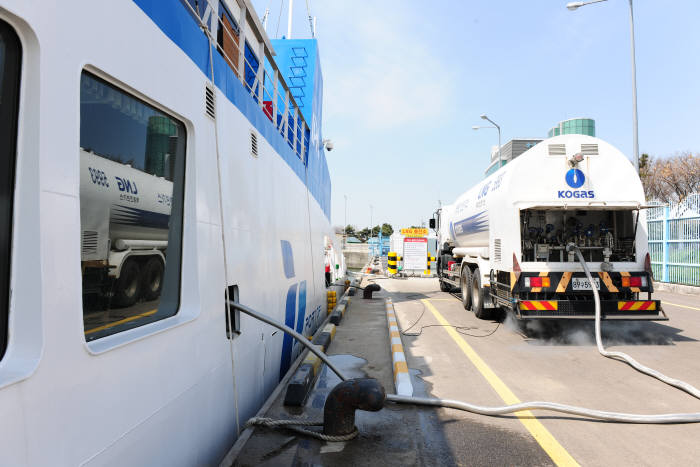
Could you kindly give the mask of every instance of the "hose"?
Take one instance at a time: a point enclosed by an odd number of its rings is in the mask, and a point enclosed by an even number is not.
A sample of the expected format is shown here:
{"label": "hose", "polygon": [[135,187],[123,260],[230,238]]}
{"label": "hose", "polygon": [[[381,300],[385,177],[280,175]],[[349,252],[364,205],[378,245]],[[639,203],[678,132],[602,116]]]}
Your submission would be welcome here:
{"label": "hose", "polygon": [[228,300],[229,306],[230,306],[252,317],[268,324],[290,335],[316,355],[343,381],[348,379],[328,358],[323,352],[319,350],[305,337],[291,328],[283,324],[277,322],[271,318],[248,307],[237,302]]}
{"label": "hose", "polygon": [[[400,403],[445,407],[490,416],[502,415],[527,410],[546,410],[614,422],[644,424],[700,423],[700,413],[685,413],[646,415],[603,411],[556,403],[536,401],[497,407],[484,407],[453,400],[445,400],[433,398],[421,398],[388,394],[385,399]],[[623,360],[642,373],[652,376],[670,385],[678,388],[700,399],[700,391],[691,385],[682,381],[668,377],[657,371],[644,366],[639,363],[631,357],[621,352],[612,352],[606,351],[602,344],[601,331],[601,311],[599,294],[596,287],[592,287],[594,295],[595,311],[595,334],[597,347],[600,354],[609,358]],[[573,244],[568,244],[566,250],[576,252],[578,258],[590,283],[594,284],[590,271],[578,247]]]}
{"label": "hose", "polygon": [[[598,352],[602,355],[608,358],[624,361],[640,372],[653,377],[667,384],[686,392],[696,398],[700,399],[700,390],[685,382],[665,375],[656,370],[652,369],[641,364],[625,353],[614,351],[606,351],[602,343],[601,332],[601,314],[599,293],[597,287],[592,286],[595,303],[595,336]],[[566,246],[568,251],[574,250],[578,258],[591,285],[594,284],[590,271],[578,247],[574,244],[570,244]]]}
{"label": "hose", "polygon": [[[386,400],[397,403],[449,408],[487,416],[499,416],[529,410],[545,410],[594,419],[623,423],[638,424],[657,424],[700,423],[700,413],[638,414],[604,411],[557,403],[540,401],[534,401],[496,407],[481,406],[460,401],[446,399],[417,397],[392,394],[386,394]],[[238,310],[275,327],[291,335],[321,359],[343,381],[349,379],[333,365],[323,352],[318,351],[306,338],[292,329],[239,303],[229,301],[230,305]],[[635,361],[626,355],[619,352],[608,352],[603,348],[600,337],[600,301],[597,290],[593,287],[596,311],[595,317],[596,323],[596,337],[598,348],[604,356],[612,358],[623,358],[627,361]],[[680,381],[669,378],[655,371],[634,362],[632,366],[647,374],[654,376],[658,375],[663,377],[662,381],[672,383],[683,383],[675,386],[685,390],[684,384],[692,391],[697,389]],[[593,284],[592,277],[578,248],[574,246],[589,280]]]}
{"label": "hose", "polygon": [[602,420],[624,423],[653,424],[688,423],[700,423],[700,413],[685,413],[650,415],[644,415],[603,411],[556,403],[549,402],[535,401],[497,407],[489,407],[476,405],[454,400],[431,398],[425,398],[392,394],[387,394],[385,399],[400,403],[451,408],[488,416],[498,416],[528,410],[546,410]]}

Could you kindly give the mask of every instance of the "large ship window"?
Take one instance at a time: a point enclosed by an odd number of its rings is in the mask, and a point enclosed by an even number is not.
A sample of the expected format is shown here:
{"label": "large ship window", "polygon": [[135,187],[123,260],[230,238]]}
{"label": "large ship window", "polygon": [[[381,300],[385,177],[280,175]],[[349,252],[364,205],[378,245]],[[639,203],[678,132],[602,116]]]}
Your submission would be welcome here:
{"label": "large ship window", "polygon": [[89,341],[176,315],[179,304],[182,224],[186,133],[183,123],[88,72],[81,74],[80,100],[80,185],[81,257],[84,327],[85,337]]}
{"label": "large ship window", "polygon": [[0,19],[0,142],[0,208],[0,360],[5,353],[7,342],[7,331],[10,291],[11,244],[14,189],[19,86],[22,50],[18,37],[12,28]]}
{"label": "large ship window", "polygon": [[579,262],[572,253],[566,251],[566,244],[574,243],[579,247],[585,259],[591,262],[635,262],[635,238],[638,226],[638,210],[626,209],[615,210],[601,209],[552,209],[528,209],[520,211],[520,226],[522,257],[522,262]]}

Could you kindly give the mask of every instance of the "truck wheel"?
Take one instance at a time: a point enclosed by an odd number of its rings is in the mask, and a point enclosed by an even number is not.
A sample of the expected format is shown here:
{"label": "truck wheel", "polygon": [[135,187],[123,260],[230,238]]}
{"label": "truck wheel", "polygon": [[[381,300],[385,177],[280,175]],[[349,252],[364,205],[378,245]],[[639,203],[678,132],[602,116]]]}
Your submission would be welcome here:
{"label": "truck wheel", "polygon": [[443,292],[449,292],[451,289],[451,285],[445,282],[441,279],[439,279],[440,289]]}
{"label": "truck wheel", "polygon": [[147,261],[141,273],[141,285],[143,292],[143,296],[144,300],[149,301],[154,300],[160,296],[162,288],[163,280],[164,266],[162,260],[158,257],[153,256]]}
{"label": "truck wheel", "polygon": [[466,310],[470,309],[472,301],[470,284],[471,282],[471,272],[468,266],[464,265],[461,272],[460,282],[460,286],[462,301],[463,305]]}
{"label": "truck wheel", "polygon": [[491,310],[484,308],[484,290],[481,281],[481,276],[479,268],[476,268],[471,275],[471,290],[472,310],[477,318],[482,319],[491,319]]}
{"label": "truck wheel", "polygon": [[141,293],[140,272],[140,268],[138,263],[131,259],[127,259],[121,269],[120,275],[116,282],[114,299],[116,306],[123,307],[128,307],[135,304],[139,298]]}

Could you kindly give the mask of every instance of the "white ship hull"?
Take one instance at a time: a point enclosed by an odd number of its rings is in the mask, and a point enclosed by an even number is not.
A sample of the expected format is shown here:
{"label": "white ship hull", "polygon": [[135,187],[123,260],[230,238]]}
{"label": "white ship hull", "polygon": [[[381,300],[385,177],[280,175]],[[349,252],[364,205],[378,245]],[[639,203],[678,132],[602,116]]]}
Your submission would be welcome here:
{"label": "white ship hull", "polygon": [[[285,350],[282,333],[242,315],[239,335],[229,341],[225,330],[225,286],[238,285],[241,302],[282,322],[288,322],[292,295],[292,324],[309,336],[326,315],[323,247],[334,237],[328,217],[330,181],[304,176],[304,166],[280,151],[274,128],[260,111],[250,96],[238,90],[233,102],[226,90],[241,82],[220,81],[215,85],[216,121],[205,114],[204,89],[210,79],[188,54],[207,54],[206,50],[187,51],[167,34],[159,16],[181,7],[180,2],[117,1],[27,2],[23,0],[1,0],[0,18],[14,28],[22,43],[22,67],[13,228],[11,288],[7,348],[0,365],[0,465],[215,465],[236,439],[238,427],[254,414],[277,384],[286,364],[299,349]],[[92,341],[85,340],[81,286],[79,109],[80,75],[84,69],[162,109],[184,122],[188,134],[183,209],[180,305],[174,316]],[[309,153],[309,172],[328,176],[317,133]],[[258,133],[258,156],[251,156],[251,130]],[[285,266],[284,251],[291,251],[292,275]],[[217,174],[217,131],[222,174]],[[257,26],[248,19],[242,30],[249,33]],[[220,210],[219,177],[223,202],[223,237]]]}

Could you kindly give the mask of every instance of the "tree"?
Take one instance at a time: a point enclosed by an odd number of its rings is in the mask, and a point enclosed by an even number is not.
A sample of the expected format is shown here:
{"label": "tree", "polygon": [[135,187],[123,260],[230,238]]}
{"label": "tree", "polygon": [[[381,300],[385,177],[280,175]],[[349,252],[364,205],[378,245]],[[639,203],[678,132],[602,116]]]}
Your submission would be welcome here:
{"label": "tree", "polygon": [[356,237],[363,243],[367,241],[370,236],[370,231],[368,228],[364,228],[364,229],[354,232]]}
{"label": "tree", "polygon": [[383,236],[390,236],[393,234],[394,230],[392,226],[391,225],[387,223],[383,223],[381,227],[381,231]]}
{"label": "tree", "polygon": [[700,156],[685,152],[666,158],[653,158],[644,153],[640,159],[640,167],[639,174],[643,184],[645,195],[648,200],[658,200],[665,203],[683,201],[689,194],[700,191]]}
{"label": "tree", "polygon": [[348,237],[352,236],[356,236],[356,234],[355,227],[349,224],[345,227],[345,232]]}

